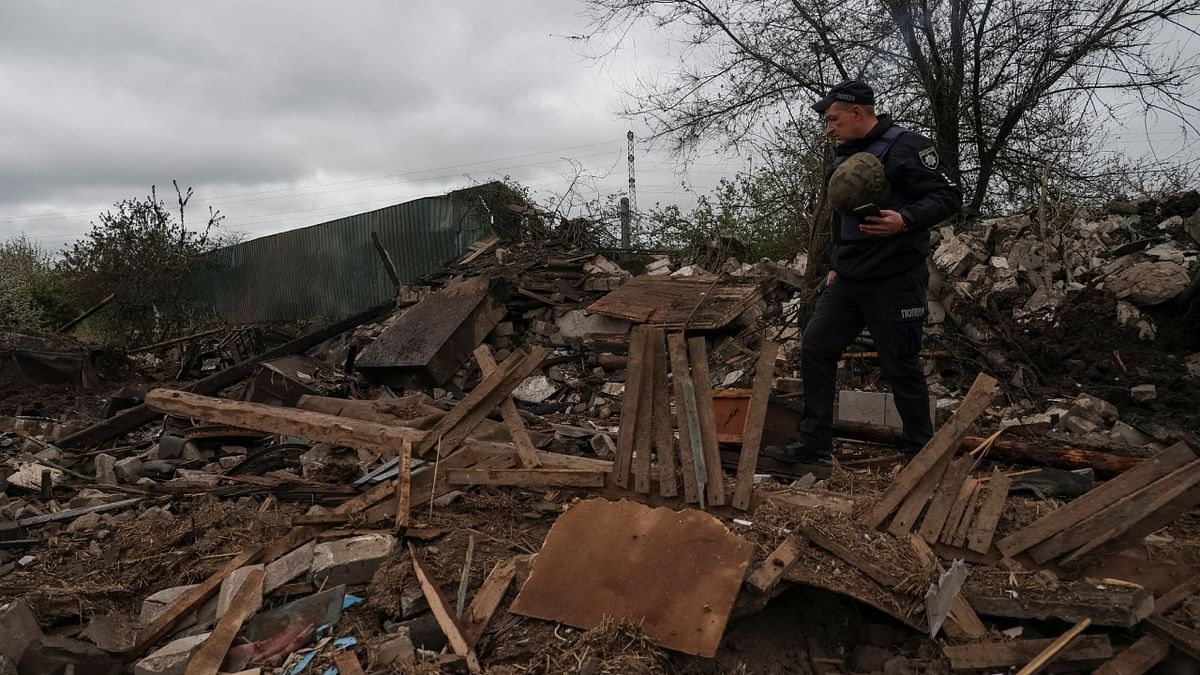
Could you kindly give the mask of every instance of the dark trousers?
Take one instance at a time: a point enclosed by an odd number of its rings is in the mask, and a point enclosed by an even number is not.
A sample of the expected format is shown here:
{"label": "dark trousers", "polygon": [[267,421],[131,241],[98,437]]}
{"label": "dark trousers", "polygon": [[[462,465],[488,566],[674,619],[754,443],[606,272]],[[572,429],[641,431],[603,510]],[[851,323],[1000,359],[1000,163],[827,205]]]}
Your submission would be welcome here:
{"label": "dark trousers", "polygon": [[891,386],[897,408],[903,423],[903,439],[907,450],[919,450],[932,436],[927,386],[919,356],[927,307],[928,272],[923,265],[889,279],[864,282],[838,278],[818,296],[813,315],[802,337],[802,374],[805,398],[805,414],[801,427],[801,440],[815,450],[832,449],[832,428],[837,364],[844,350],[866,326],[873,337],[882,370]]}

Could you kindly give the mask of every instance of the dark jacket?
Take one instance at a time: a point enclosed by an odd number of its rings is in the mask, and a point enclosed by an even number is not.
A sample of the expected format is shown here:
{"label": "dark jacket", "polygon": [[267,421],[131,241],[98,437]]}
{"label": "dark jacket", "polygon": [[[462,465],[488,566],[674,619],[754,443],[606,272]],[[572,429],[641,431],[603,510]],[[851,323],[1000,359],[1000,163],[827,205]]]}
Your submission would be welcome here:
{"label": "dark jacket", "polygon": [[[881,159],[892,191],[887,203],[879,205],[882,209],[898,211],[904,219],[907,230],[891,237],[869,237],[849,239],[842,236],[843,224],[847,229],[858,228],[855,216],[835,213],[830,257],[831,267],[839,276],[855,280],[886,279],[907,271],[918,265],[924,265],[930,249],[930,228],[959,213],[962,206],[962,193],[956,181],[948,175],[938,159],[933,142],[920,134],[906,130],[888,146]],[[892,126],[896,126],[889,115],[880,115],[877,125],[863,138],[840,145],[835,149],[839,159],[866,150]]]}

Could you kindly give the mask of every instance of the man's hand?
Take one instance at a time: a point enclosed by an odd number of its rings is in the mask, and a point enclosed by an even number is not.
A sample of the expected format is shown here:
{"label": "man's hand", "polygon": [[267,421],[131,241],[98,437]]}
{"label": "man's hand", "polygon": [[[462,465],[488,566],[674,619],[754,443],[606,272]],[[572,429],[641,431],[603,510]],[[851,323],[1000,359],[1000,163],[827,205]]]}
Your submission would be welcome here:
{"label": "man's hand", "polygon": [[867,217],[860,225],[860,229],[863,233],[874,236],[887,237],[893,236],[901,232],[904,226],[903,217],[897,211],[889,210],[881,210],[879,217]]}
{"label": "man's hand", "polygon": [[837,276],[836,272],[831,270],[827,274],[825,281],[825,287],[831,286],[834,282],[836,280]]}

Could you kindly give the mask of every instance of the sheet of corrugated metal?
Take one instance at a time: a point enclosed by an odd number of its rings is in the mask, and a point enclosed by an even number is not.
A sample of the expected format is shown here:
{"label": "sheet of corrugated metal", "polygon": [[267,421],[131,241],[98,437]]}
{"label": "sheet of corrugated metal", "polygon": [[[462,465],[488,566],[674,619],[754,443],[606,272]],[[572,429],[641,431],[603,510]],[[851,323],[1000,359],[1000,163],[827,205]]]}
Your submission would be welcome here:
{"label": "sheet of corrugated metal", "polygon": [[371,233],[377,231],[403,282],[415,280],[465,253],[470,244],[488,235],[490,216],[480,202],[446,197],[429,197],[257,239],[218,250],[211,255],[213,265],[199,275],[198,286],[202,300],[209,303],[229,323],[249,323],[344,317],[387,301],[395,293],[372,242]]}

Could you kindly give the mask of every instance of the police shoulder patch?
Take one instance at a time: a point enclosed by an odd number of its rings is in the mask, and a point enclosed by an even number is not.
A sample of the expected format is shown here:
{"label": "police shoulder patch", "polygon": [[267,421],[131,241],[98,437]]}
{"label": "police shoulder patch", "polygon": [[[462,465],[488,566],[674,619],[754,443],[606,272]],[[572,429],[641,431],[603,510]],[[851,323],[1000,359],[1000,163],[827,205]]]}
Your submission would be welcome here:
{"label": "police shoulder patch", "polygon": [[937,169],[939,163],[939,159],[935,147],[931,146],[918,152],[919,159],[925,167],[931,170]]}

